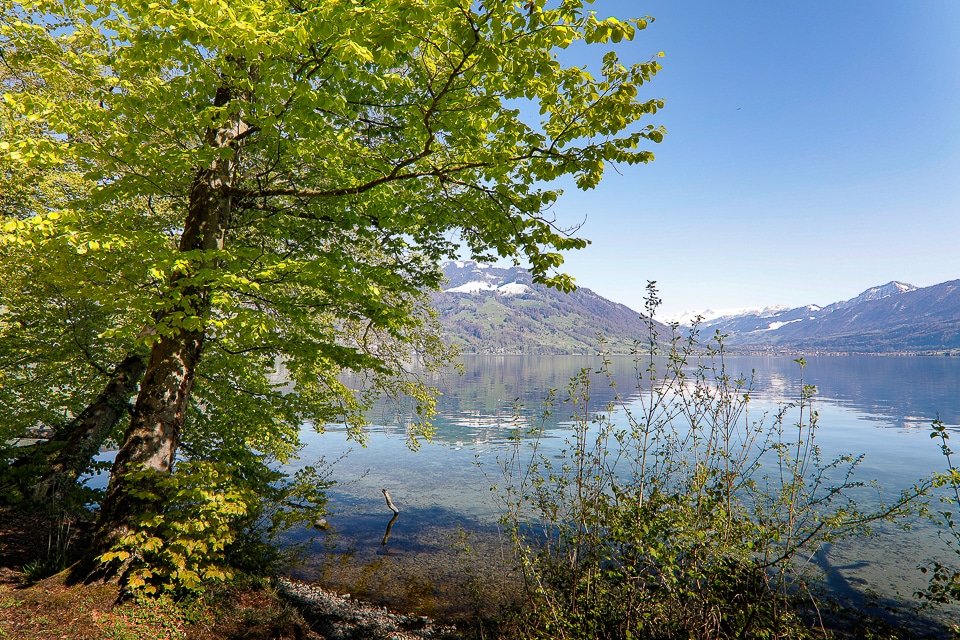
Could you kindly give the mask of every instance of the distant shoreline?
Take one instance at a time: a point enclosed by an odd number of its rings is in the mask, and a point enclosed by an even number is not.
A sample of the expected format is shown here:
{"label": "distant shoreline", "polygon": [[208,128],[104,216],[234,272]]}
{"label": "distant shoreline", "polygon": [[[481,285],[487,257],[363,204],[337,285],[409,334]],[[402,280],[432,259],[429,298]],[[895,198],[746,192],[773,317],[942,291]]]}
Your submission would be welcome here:
{"label": "distant shoreline", "polygon": [[[914,351],[852,351],[781,349],[768,350],[764,349],[741,349],[734,347],[724,347],[724,356],[777,357],[860,356],[907,357],[960,357],[960,350],[954,349]],[[567,352],[561,353],[470,351],[461,350],[460,355],[467,356],[528,357],[546,357],[599,356],[599,352]],[[631,357],[636,354],[647,358],[648,353],[638,354],[617,351],[604,354],[613,357]],[[693,355],[709,355],[708,351],[698,350]],[[667,355],[663,353],[656,355]]]}

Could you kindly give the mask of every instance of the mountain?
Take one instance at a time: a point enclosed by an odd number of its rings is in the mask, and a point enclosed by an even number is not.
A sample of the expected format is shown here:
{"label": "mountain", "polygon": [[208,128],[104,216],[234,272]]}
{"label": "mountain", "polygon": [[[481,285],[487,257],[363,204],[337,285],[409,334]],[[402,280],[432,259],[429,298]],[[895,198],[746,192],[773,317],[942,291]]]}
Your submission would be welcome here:
{"label": "mountain", "polygon": [[714,310],[712,309],[703,309],[692,311],[685,311],[681,313],[675,314],[666,319],[670,322],[674,322],[680,325],[689,326],[698,318],[701,325],[707,321],[711,321],[727,319],[735,317],[751,315],[762,316],[768,316],[790,308],[782,305],[759,308],[745,308]]}
{"label": "mountain", "polygon": [[767,313],[748,313],[705,321],[700,326],[702,335],[711,335],[717,330],[728,335],[727,344],[734,349],[762,350],[833,351],[874,353],[893,352],[939,352],[960,349],[960,279],[922,288],[896,281],[868,289],[856,297],[823,307],[812,305]]}
{"label": "mountain", "polygon": [[[553,354],[597,353],[599,345],[597,335],[603,335],[610,350],[616,353],[628,353],[635,340],[646,340],[649,336],[647,322],[641,314],[625,306],[606,299],[587,288],[580,288],[568,294],[533,283],[530,272],[518,267],[500,268],[469,261],[445,263],[443,270],[448,282],[444,290],[433,295],[434,306],[438,311],[448,340],[470,353]],[[662,324],[655,323],[660,336],[669,336],[671,330]]]}
{"label": "mountain", "polygon": [[830,306],[839,308],[876,300],[898,295],[918,289],[913,285],[897,281],[893,281],[883,285],[872,287],[868,289],[852,299],[845,301],[836,303]]}

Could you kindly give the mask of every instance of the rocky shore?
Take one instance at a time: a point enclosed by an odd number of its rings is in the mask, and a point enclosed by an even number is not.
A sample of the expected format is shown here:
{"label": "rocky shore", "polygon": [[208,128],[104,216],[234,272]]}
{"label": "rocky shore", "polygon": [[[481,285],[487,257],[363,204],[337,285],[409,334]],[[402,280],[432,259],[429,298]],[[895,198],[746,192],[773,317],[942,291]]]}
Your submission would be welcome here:
{"label": "rocky shore", "polygon": [[300,610],[311,626],[327,640],[451,640],[460,638],[455,628],[447,625],[441,625],[424,616],[414,616],[392,613],[387,609],[356,600],[347,595],[336,594],[312,584],[281,578],[277,584],[278,592]]}

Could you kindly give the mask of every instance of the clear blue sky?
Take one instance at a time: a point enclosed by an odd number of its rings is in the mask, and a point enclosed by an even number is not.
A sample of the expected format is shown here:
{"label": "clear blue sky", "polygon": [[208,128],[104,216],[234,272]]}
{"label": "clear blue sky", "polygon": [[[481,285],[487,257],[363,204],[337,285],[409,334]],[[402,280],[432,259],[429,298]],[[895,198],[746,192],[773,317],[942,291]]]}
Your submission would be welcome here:
{"label": "clear blue sky", "polygon": [[[617,47],[624,61],[644,60],[664,50],[663,71],[648,87],[649,95],[666,99],[666,109],[649,120],[669,130],[652,164],[609,171],[600,187],[585,193],[570,187],[555,208],[562,222],[587,220],[580,234],[592,240],[590,248],[569,254],[564,268],[581,285],[640,310],[647,279],[660,284],[663,317],[689,310],[828,303],[852,297],[869,286],[899,279],[922,287],[960,277],[960,0],[820,0],[771,2],[652,0],[597,0],[593,7],[601,17],[651,15],[657,20],[631,43]],[[580,51],[564,56],[577,61]]]}

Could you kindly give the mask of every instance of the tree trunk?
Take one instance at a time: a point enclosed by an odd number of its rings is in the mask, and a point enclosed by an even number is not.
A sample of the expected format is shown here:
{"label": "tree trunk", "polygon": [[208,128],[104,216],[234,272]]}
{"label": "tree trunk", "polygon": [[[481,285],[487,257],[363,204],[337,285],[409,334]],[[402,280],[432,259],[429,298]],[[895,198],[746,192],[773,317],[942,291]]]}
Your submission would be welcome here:
{"label": "tree trunk", "polygon": [[182,331],[171,337],[162,339],[153,346],[150,359],[122,446],[111,470],[111,479],[99,514],[94,541],[90,549],[89,566],[95,568],[94,558],[113,547],[122,536],[130,531],[131,520],[143,506],[143,500],[133,497],[130,491],[133,487],[127,477],[127,473],[140,469],[149,469],[166,473],[172,470],[196,368],[202,351],[203,333],[198,331]]}
{"label": "tree trunk", "polygon": [[121,418],[127,415],[130,408],[129,400],[137,389],[146,367],[144,356],[132,354],[115,366],[105,387],[95,400],[70,422],[58,428],[51,439],[29,449],[11,465],[10,476],[11,484],[15,485],[19,494],[38,504],[59,503],[67,491],[90,466],[91,461]]}
{"label": "tree trunk", "polygon": [[[157,317],[157,324],[164,328],[158,341],[153,345],[146,371],[124,440],[112,469],[110,483],[100,511],[95,537],[83,567],[95,567],[92,561],[98,555],[110,549],[130,528],[131,519],[143,508],[142,502],[131,495],[127,473],[141,469],[170,472],[174,463],[196,370],[202,354],[206,324],[210,309],[210,288],[202,284],[179,285],[185,275],[172,277],[169,286],[170,309],[200,320],[200,328],[190,329],[167,324],[170,314]],[[207,168],[198,171],[191,189],[187,214],[179,246],[180,252],[203,250],[203,256],[193,264],[191,270],[215,267],[215,258],[210,254],[224,247],[232,204],[230,195],[237,157],[236,140],[245,129],[239,118],[231,125],[208,131],[207,143],[216,148],[234,147],[234,153],[217,159]],[[223,107],[230,99],[229,90],[219,89],[214,103]]]}

